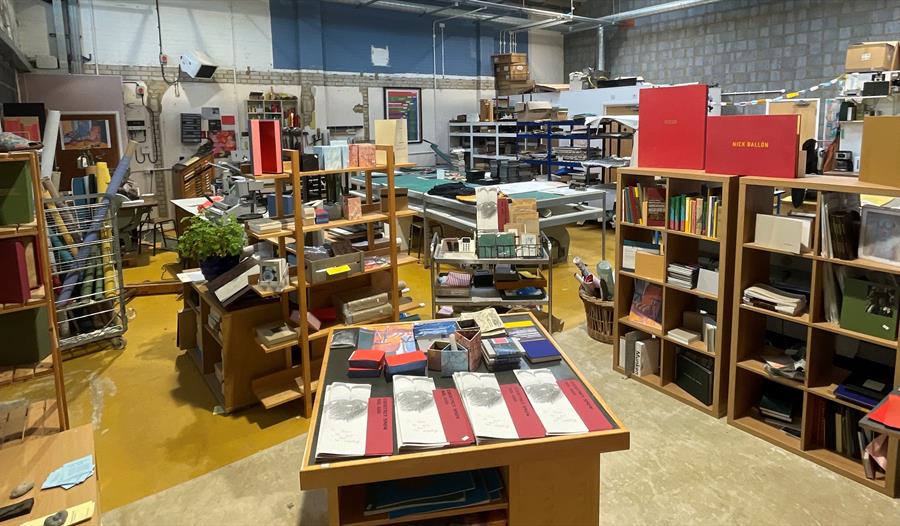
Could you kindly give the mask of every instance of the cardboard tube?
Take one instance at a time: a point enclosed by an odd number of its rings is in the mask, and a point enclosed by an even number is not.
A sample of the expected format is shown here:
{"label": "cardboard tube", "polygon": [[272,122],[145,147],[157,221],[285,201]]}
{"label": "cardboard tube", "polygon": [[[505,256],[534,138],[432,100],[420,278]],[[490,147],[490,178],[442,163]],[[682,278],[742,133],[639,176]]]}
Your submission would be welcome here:
{"label": "cardboard tube", "polygon": [[41,179],[50,179],[52,173],[56,150],[59,130],[60,115],[60,111],[54,110],[49,110],[47,116],[44,132],[42,139],[43,145],[43,150],[41,156]]}

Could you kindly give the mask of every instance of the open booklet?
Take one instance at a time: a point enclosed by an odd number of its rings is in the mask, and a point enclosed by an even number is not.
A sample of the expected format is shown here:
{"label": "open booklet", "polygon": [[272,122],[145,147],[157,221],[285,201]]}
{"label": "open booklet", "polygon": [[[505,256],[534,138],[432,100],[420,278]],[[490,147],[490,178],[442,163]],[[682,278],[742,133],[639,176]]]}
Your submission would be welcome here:
{"label": "open booklet", "polygon": [[335,382],[326,387],[323,403],[322,416],[316,448],[316,459],[361,457],[365,455],[368,415],[368,404],[371,393],[371,386],[367,384],[355,384]]}

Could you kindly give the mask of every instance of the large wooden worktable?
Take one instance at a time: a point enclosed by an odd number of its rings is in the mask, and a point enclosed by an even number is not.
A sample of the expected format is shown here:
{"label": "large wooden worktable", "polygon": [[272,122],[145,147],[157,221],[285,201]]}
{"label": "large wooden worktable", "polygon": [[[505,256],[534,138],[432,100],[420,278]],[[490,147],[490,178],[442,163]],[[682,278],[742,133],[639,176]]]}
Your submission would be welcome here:
{"label": "large wooden worktable", "polygon": [[[561,362],[529,366],[551,368],[558,379],[579,378],[612,424],[614,429],[577,435],[551,437],[415,452],[395,452],[393,456],[321,463],[315,462],[315,450],[322,408],[322,396],[316,396],[309,435],[300,468],[300,483],[303,490],[327,488],[329,524],[383,524],[418,521],[490,510],[505,514],[510,525],[577,525],[598,524],[600,511],[600,457],[602,453],[629,449],[629,433],[561,349]],[[363,515],[366,491],[365,485],[373,482],[490,467],[500,467],[506,481],[506,495],[502,501],[467,508],[407,517],[392,521],[384,515]],[[330,336],[318,385],[324,386],[335,381],[372,384],[372,396],[391,396],[391,385],[383,379],[348,379],[346,373],[349,350],[330,350]],[[558,345],[530,314],[503,315],[504,322],[530,320],[560,349]],[[438,388],[454,386],[452,380],[429,371]],[[496,373],[500,384],[516,382],[514,372]]]}

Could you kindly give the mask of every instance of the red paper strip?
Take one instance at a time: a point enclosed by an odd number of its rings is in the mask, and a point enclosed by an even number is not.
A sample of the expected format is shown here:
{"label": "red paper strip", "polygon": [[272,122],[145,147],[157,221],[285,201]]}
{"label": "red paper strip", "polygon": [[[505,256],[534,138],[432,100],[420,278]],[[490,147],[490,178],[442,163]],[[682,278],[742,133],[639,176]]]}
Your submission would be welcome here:
{"label": "red paper strip", "polygon": [[475,436],[458,391],[453,388],[445,388],[432,391],[446,437],[451,446],[461,446],[474,444]]}
{"label": "red paper strip", "polygon": [[391,397],[370,397],[368,405],[368,415],[365,456],[379,456],[392,455],[394,450],[393,433],[393,409]]}
{"label": "red paper strip", "polygon": [[519,383],[500,384],[501,392],[505,400],[514,424],[520,439],[535,438],[541,438],[546,436],[546,431],[530,403],[524,390]]}
{"label": "red paper strip", "polygon": [[574,408],[590,431],[600,431],[614,428],[612,424],[584,388],[584,386],[578,379],[569,379],[565,380],[558,380],[558,384]]}

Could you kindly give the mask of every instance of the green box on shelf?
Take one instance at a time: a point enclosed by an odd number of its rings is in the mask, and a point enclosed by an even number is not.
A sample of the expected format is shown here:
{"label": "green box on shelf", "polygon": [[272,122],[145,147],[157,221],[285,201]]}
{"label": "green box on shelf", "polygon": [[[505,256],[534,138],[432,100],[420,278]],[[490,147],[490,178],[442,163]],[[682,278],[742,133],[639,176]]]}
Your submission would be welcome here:
{"label": "green box on shelf", "polygon": [[50,354],[50,340],[48,311],[46,307],[28,309],[0,314],[0,333],[10,335],[16,335],[16,341],[0,350],[0,366],[7,366],[30,365],[40,362]]}
{"label": "green box on shelf", "polygon": [[477,249],[479,258],[495,258],[497,235],[492,233],[487,234],[480,234],[477,239]]}
{"label": "green box on shelf", "polygon": [[35,220],[34,200],[31,176],[28,161],[7,161],[0,163],[0,225],[10,225],[30,223]]}
{"label": "green box on shelf", "polygon": [[892,285],[877,283],[858,279],[846,278],[840,320],[840,324],[842,328],[890,340],[895,339],[897,334],[898,310],[898,299],[900,295],[898,288]]}

